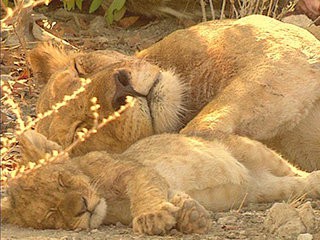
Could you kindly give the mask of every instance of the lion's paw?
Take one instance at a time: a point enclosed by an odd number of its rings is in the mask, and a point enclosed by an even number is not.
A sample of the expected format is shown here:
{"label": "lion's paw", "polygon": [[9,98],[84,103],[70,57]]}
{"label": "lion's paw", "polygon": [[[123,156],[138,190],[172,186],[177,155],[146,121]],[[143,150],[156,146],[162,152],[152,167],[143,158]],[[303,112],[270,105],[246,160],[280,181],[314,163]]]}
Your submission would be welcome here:
{"label": "lion's paw", "polygon": [[311,197],[316,198],[320,198],[320,171],[314,171],[309,174],[307,178],[308,184],[308,193]]}
{"label": "lion's paw", "polygon": [[170,231],[171,229],[175,227],[176,223],[176,219],[175,217],[178,210],[178,208],[174,206],[170,203],[165,203],[159,210],[147,213],[144,213],[138,216],[133,219],[133,230],[134,232],[139,234],[156,235],[163,235]]}
{"label": "lion's paw", "polygon": [[199,203],[188,195],[183,193],[179,193],[173,196],[171,201],[175,206],[179,207],[179,210],[176,218],[177,222],[176,229],[184,233],[200,233],[200,234],[208,232],[210,228],[212,223],[208,211]]}

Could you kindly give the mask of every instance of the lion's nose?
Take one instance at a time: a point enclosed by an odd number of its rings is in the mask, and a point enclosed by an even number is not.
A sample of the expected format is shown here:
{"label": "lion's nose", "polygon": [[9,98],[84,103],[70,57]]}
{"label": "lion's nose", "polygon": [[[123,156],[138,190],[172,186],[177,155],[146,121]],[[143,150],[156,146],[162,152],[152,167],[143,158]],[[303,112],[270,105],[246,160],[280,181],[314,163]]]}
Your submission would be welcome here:
{"label": "lion's nose", "polygon": [[118,71],[114,74],[114,79],[116,87],[116,91],[112,101],[112,107],[116,110],[117,110],[123,105],[125,105],[126,101],[125,101],[127,96],[140,97],[145,97],[145,96],[135,91],[131,85],[131,75],[129,71],[123,69]]}

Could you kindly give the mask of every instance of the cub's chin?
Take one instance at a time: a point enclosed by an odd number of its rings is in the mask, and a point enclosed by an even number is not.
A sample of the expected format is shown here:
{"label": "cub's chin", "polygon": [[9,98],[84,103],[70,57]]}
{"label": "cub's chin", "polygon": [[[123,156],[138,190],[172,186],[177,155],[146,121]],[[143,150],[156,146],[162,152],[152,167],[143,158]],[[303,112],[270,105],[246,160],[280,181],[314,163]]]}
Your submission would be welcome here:
{"label": "cub's chin", "polygon": [[149,93],[147,98],[150,111],[152,118],[155,133],[169,132],[173,132],[178,130],[182,125],[181,118],[185,111],[184,103],[185,87],[180,81],[178,76],[171,71],[162,71],[157,81],[153,86]]}
{"label": "cub's chin", "polygon": [[107,205],[105,199],[101,198],[99,202],[95,208],[91,214],[90,212],[89,228],[92,229],[98,228],[103,222],[107,212]]}

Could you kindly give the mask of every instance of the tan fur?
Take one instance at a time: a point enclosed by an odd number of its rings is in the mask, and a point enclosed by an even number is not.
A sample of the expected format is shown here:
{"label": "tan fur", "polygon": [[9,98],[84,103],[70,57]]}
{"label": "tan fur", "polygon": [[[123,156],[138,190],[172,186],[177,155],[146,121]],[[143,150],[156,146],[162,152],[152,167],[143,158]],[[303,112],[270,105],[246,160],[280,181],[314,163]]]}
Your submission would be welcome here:
{"label": "tan fur", "polygon": [[[25,227],[30,227],[42,229],[48,228],[79,229],[96,228],[103,223],[107,224],[120,222],[127,224],[133,223],[133,230],[138,233],[153,234],[165,234],[174,227],[185,233],[202,233],[207,232],[211,224],[208,212],[198,203],[185,194],[175,193],[170,194],[168,185],[164,178],[152,169],[144,166],[134,159],[127,159],[118,154],[111,155],[106,152],[91,152],[83,156],[71,159],[68,157],[60,158],[54,162],[33,170],[28,174],[10,181],[7,190],[8,196],[2,201],[1,210],[1,217],[3,222],[15,224]],[[48,140],[43,136],[33,131],[28,131],[21,137],[21,141],[30,143],[23,146],[25,152],[30,152],[24,157],[31,157],[25,162],[32,161],[36,162],[39,152],[43,152],[43,146],[48,146],[46,154],[56,149],[56,144]],[[191,219],[196,213],[197,219]],[[34,157],[30,153],[35,153]],[[172,198],[172,203],[168,202]]]}
{"label": "tan fur", "polygon": [[[271,146],[282,153],[291,161],[311,170],[319,168],[319,125],[320,73],[319,69],[320,43],[305,30],[261,16],[252,16],[234,22],[201,24],[190,29],[178,31],[146,50],[137,54],[137,58],[102,52],[74,55],[67,59],[58,55],[65,54],[48,46],[39,46],[30,57],[37,56],[31,62],[41,62],[41,52],[50,52],[63,61],[55,66],[54,73],[48,78],[40,72],[38,76],[46,82],[37,106],[39,112],[45,111],[79,86],[79,77],[91,78],[92,82],[84,94],[52,116],[41,121],[37,127],[38,131],[58,143],[47,142],[46,138],[35,133],[24,136],[23,144],[26,161],[35,161],[53,150],[64,148],[74,141],[75,133],[83,127],[90,128],[93,122],[90,110],[90,99],[97,96],[100,106],[100,116],[105,117],[115,110],[112,102],[119,92],[115,79],[124,71],[129,78],[123,84],[132,87],[136,93],[137,104],[128,110],[118,119],[102,129],[91,139],[79,145],[71,155],[80,157],[60,161],[36,170],[29,176],[10,183],[8,197],[2,204],[2,220],[24,226],[39,228],[88,228],[119,221],[128,224],[132,221],[134,232],[150,234],[163,234],[174,228],[187,233],[207,231],[210,225],[209,217],[206,211],[200,204],[211,210],[220,210],[238,207],[242,203],[284,200],[304,194],[316,198],[320,197],[320,172],[316,171],[310,174],[298,170],[267,146]],[[177,132],[182,128],[180,135],[167,134],[148,136],[164,132]],[[87,208],[94,214],[82,211]]]}
{"label": "tan fur", "polygon": [[[315,116],[319,115],[319,110],[316,105],[320,98],[320,42],[305,30],[288,24],[281,23],[273,19],[260,16],[250,16],[234,22],[218,25],[214,22],[200,24],[186,30],[177,31],[140,53],[136,56],[146,58],[164,69],[173,69],[183,82],[191,86],[184,103],[189,109],[194,110],[194,114],[187,114],[186,122],[193,118],[180,133],[202,136],[210,139],[220,138],[230,149],[235,154],[242,145],[246,145],[243,139],[236,136],[244,136],[251,139],[251,144],[256,147],[253,151],[241,152],[244,158],[260,158],[267,162],[272,154],[269,149],[261,147],[255,140],[262,141],[269,144],[291,161],[310,171],[320,168],[319,150],[320,146],[320,140],[319,121],[314,117],[307,117],[311,114]],[[277,145],[277,141],[271,144],[273,138],[280,139],[292,131],[303,133],[304,141],[298,141],[287,144]],[[296,129],[306,125],[313,126],[302,130]],[[280,157],[273,154],[280,161]],[[234,143],[230,142],[231,137]]]}
{"label": "tan fur", "polygon": [[[284,161],[279,155],[264,146],[257,141],[263,142],[281,154],[290,161],[309,171],[320,169],[319,149],[320,145],[320,134],[318,117],[320,109],[316,107],[320,98],[320,42],[304,29],[263,16],[251,16],[235,21],[208,22],[183,30],[176,31],[158,43],[132,57],[102,52],[75,55],[66,60],[62,52],[44,45],[33,50],[30,56],[34,63],[41,62],[40,52],[52,52],[52,59],[61,59],[65,61],[60,70],[55,70],[41,94],[37,108],[38,112],[43,112],[79,86],[79,76],[93,79],[86,92],[56,114],[41,121],[37,127],[38,131],[64,147],[73,142],[76,132],[83,127],[90,128],[93,124],[90,110],[90,98],[96,96],[101,107],[100,116],[105,117],[115,110],[110,103],[117,92],[114,81],[115,75],[120,70],[124,70],[131,75],[130,84],[141,96],[135,97],[138,101],[134,107],[128,110],[116,121],[103,128],[89,140],[74,150],[73,155],[79,155],[95,150],[107,150],[111,152],[122,152],[139,139],[158,133],[167,132],[178,132],[183,126],[181,133],[200,136],[210,139],[219,139],[227,146],[237,159],[243,160],[258,158],[267,164],[271,158]],[[249,141],[253,150],[245,150]],[[291,138],[304,140],[295,141]],[[42,79],[47,79],[45,73]]]}
{"label": "tan fur", "polygon": [[[203,233],[209,230],[211,221],[208,213],[200,204],[211,210],[224,210],[232,208],[237,208],[242,204],[257,202],[266,202],[296,198],[304,194],[313,198],[320,198],[320,171],[314,172],[303,177],[299,176],[294,176],[294,172],[287,171],[291,166],[285,162],[271,162],[267,165],[257,160],[242,162],[233,157],[227,147],[217,141],[208,141],[198,138],[185,136],[177,134],[163,134],[152,136],[139,141],[133,145],[122,154],[109,154],[105,152],[91,152],[81,157],[62,159],[34,170],[30,173],[18,179],[14,179],[9,182],[8,195],[2,202],[2,221],[26,227],[77,229],[95,228],[102,224],[121,222],[125,224],[133,223],[133,230],[138,233],[153,234],[164,234],[174,227],[185,233]],[[36,132],[29,132],[21,137],[31,145],[24,145],[25,151],[29,148],[35,149],[55,145]],[[282,171],[287,174],[279,177],[276,173]],[[25,161],[36,160],[28,155],[31,159]],[[49,152],[55,149],[48,149]]]}
{"label": "tan fur", "polygon": [[[168,103],[167,106],[161,102],[149,101],[152,110],[163,117],[153,122],[150,113],[146,97],[138,97],[135,105],[123,113],[122,116],[102,129],[95,135],[91,138],[89,143],[85,142],[75,149],[73,155],[79,155],[94,150],[103,150],[107,149],[111,152],[121,152],[134,142],[142,138],[158,132],[171,131],[177,129],[180,123],[179,118],[181,98],[182,93],[178,93],[182,90],[175,76],[168,72],[162,71],[156,66],[135,58],[121,55],[121,59],[117,57],[119,54],[100,52],[85,54],[79,54],[72,57],[65,63],[61,65],[61,69],[51,76],[41,93],[40,98],[37,104],[37,111],[40,113],[47,111],[54,103],[61,102],[65,95],[71,95],[74,91],[80,87],[79,77],[89,78],[93,81],[87,88],[84,94],[74,100],[66,107],[61,108],[58,112],[39,122],[37,126],[38,131],[59,144],[64,148],[73,142],[76,136],[76,132],[84,128],[91,129],[93,122],[93,118],[90,110],[91,104],[90,99],[94,97],[98,97],[98,103],[102,106],[99,110],[100,118],[107,117],[115,111],[111,103],[116,91],[115,79],[114,75],[120,70],[124,70],[129,72],[131,76],[130,83],[136,91],[143,95],[147,96],[154,82],[159,77],[165,79],[157,86],[162,89],[162,84],[166,84],[164,88],[167,92],[178,92],[177,97],[167,99],[167,94],[158,95],[157,101],[163,99]],[[47,45],[42,45],[32,51],[29,58],[39,57],[40,53],[45,51],[50,48],[50,52],[54,52],[54,59],[59,59],[61,52],[53,49]],[[167,88],[170,81],[177,83],[174,89]],[[46,75],[38,75],[38,78],[46,80]],[[37,64],[40,60],[33,59],[31,62]]]}

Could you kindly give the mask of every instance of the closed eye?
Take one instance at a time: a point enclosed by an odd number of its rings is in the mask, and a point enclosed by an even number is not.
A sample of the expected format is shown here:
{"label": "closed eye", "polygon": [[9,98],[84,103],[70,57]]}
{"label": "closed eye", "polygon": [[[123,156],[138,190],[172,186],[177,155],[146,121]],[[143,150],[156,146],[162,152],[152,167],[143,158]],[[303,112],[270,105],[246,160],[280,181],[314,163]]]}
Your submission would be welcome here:
{"label": "closed eye", "polygon": [[84,205],[87,211],[88,207],[88,202],[86,198],[82,197],[82,200]]}
{"label": "closed eye", "polygon": [[50,210],[46,213],[45,218],[45,219],[49,219],[49,218],[53,217],[53,215],[57,213],[57,209],[56,208],[53,208],[49,209]]}
{"label": "closed eye", "polygon": [[80,68],[82,67],[77,65],[79,64],[76,62],[78,61],[74,60],[74,68],[78,74],[79,77],[84,77],[84,75],[83,71],[80,71],[82,70],[78,68],[80,67]]}
{"label": "closed eye", "polygon": [[82,203],[82,207],[80,211],[74,216],[79,217],[86,213],[88,210],[88,203],[86,198],[82,197],[81,196]]}
{"label": "closed eye", "polygon": [[62,178],[62,174],[59,174],[58,178],[58,182],[60,187],[65,188],[66,187],[65,183],[64,183]]}

